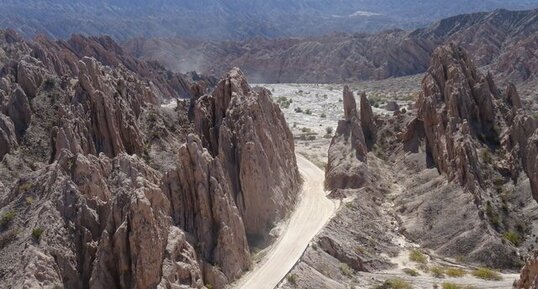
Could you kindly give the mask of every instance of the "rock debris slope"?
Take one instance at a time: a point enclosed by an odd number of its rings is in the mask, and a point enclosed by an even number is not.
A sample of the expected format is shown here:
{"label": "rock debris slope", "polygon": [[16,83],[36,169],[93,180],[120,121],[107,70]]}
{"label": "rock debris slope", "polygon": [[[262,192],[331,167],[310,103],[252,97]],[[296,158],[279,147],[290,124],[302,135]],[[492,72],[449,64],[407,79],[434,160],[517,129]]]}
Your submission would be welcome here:
{"label": "rock debris slope", "polygon": [[[409,251],[418,248],[428,256],[428,266],[453,266],[457,264],[470,268],[485,266],[499,269],[514,270],[521,268],[523,259],[534,248],[536,225],[531,221],[538,212],[538,206],[533,198],[536,194],[536,121],[523,110],[519,96],[512,84],[503,89],[497,87],[491,74],[481,74],[465,49],[453,44],[436,48],[422,83],[422,91],[414,107],[389,114],[371,115],[367,97],[361,96],[360,113],[348,88],[344,88],[344,119],[340,121],[329,149],[329,161],[326,172],[326,183],[333,197],[342,199],[345,204],[314,240],[286,281],[281,283],[281,288],[373,288],[393,276],[409,280],[417,288],[427,288],[444,281],[434,278],[428,281],[429,273],[419,273],[425,277],[422,281],[406,275],[401,269],[417,265],[408,261]],[[529,259],[521,274],[520,288],[526,288],[536,280],[536,257]],[[495,284],[477,280],[453,280],[455,282],[482,284],[477,288],[492,288]]]}
{"label": "rock debris slope", "polygon": [[[25,41],[10,31],[2,31],[0,40],[2,69],[0,77],[0,288],[164,288],[223,288],[251,266],[249,241],[265,239],[274,224],[287,215],[294,202],[300,183],[291,134],[278,107],[271,102],[269,91],[250,88],[242,72],[235,68],[217,86],[212,94],[203,96],[215,82],[205,76],[173,74],[159,66],[134,59],[127,55],[109,38],[86,38],[77,36],[66,42],[39,37],[33,41]],[[193,105],[176,98],[182,96],[192,97]],[[202,126],[214,133],[214,138],[209,138]]]}

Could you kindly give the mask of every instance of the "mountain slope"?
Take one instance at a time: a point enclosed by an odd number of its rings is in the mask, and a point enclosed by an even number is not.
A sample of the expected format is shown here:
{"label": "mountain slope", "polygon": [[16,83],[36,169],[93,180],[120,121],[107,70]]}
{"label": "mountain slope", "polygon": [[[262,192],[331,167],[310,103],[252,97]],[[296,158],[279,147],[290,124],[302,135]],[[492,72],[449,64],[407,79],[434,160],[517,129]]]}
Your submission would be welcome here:
{"label": "mountain slope", "polygon": [[138,1],[110,0],[98,1],[78,0],[74,1],[30,0],[17,1],[7,0],[0,4],[1,27],[15,28],[24,35],[43,33],[54,37],[65,38],[74,33],[95,34],[108,34],[120,40],[135,37],[172,37],[176,36],[209,39],[225,39],[264,36],[268,37],[320,35],[336,31],[354,32],[359,31],[377,31],[383,29],[398,27],[416,27],[444,17],[465,13],[491,10],[500,8],[515,9],[527,9],[536,7],[535,0],[513,1],[484,0],[472,2],[461,0],[447,2],[440,0],[425,1],[367,0],[358,1],[348,0],[331,1],[325,0],[311,0],[289,1],[206,0],[198,1],[182,0]]}
{"label": "mountain slope", "polygon": [[439,45],[450,42],[456,42],[469,50],[473,58],[479,66],[491,65],[491,69],[501,78],[521,82],[536,78],[538,59],[535,53],[538,28],[538,10],[518,11],[499,10],[491,13],[466,14],[441,20],[427,28],[412,31],[394,30],[373,34],[336,34],[313,38],[255,39],[239,42],[199,42],[176,39],[138,39],[130,41],[125,45],[129,51],[140,57],[159,61],[166,64],[171,69],[182,71],[193,69],[219,74],[234,66],[242,67],[254,81],[263,82],[347,82],[370,79],[381,79],[425,72],[428,65],[431,53]]}

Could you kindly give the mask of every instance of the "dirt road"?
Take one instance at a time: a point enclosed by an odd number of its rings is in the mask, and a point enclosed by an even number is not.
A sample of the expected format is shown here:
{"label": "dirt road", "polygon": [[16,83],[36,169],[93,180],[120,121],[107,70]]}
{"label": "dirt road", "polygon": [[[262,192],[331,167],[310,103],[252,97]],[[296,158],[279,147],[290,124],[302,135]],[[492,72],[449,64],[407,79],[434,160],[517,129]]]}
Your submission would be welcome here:
{"label": "dirt road", "polygon": [[292,268],[299,259],[313,237],[318,233],[334,214],[339,205],[337,201],[329,200],[323,187],[324,173],[321,169],[300,155],[296,155],[299,168],[304,179],[304,183],[303,190],[295,210],[292,214],[287,224],[279,238],[276,242],[254,269],[246,274],[234,287],[240,289],[274,289]]}

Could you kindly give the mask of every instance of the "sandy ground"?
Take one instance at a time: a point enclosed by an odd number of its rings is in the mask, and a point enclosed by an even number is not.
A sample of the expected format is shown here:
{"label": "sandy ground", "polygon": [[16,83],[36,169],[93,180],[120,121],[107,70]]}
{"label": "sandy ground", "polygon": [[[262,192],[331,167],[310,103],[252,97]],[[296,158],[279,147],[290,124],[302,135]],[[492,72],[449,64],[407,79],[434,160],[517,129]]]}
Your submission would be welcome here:
{"label": "sandy ground", "polygon": [[282,234],[279,238],[268,250],[260,262],[254,266],[253,270],[249,272],[233,286],[233,288],[252,289],[272,289],[281,281],[292,268],[302,255],[311,240],[333,216],[339,206],[339,202],[328,199],[323,188],[324,172],[311,162],[302,156],[297,154],[298,165],[304,180],[304,185],[303,190],[296,208],[285,227]]}

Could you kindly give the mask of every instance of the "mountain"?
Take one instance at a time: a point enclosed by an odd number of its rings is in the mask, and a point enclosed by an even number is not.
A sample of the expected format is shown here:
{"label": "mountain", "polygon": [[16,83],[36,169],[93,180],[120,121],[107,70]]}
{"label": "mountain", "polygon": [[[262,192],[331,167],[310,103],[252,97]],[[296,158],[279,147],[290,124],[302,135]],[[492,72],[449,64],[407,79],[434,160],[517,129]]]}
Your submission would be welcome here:
{"label": "mountain", "polygon": [[112,39],[77,36],[67,41],[55,41],[42,37],[27,42],[12,31],[0,31],[0,80],[0,288],[111,288],[120,289],[143,288],[222,288],[241,276],[252,264],[249,244],[271,240],[270,230],[294,207],[301,182],[294,152],[293,137],[278,105],[272,102],[269,91],[251,88],[241,70],[233,69],[218,83],[204,76],[175,74],[155,64],[137,60],[126,54]]}
{"label": "mountain", "polygon": [[506,1],[495,0],[469,1],[460,0],[454,1],[434,0],[430,1],[364,0],[359,1],[349,0],[298,0],[292,1],[274,0],[268,1],[256,0],[252,1],[244,0],[177,0],[140,1],[110,0],[95,1],[83,0],[70,1],[64,0],[5,0],[0,3],[1,27],[17,29],[19,33],[29,36],[39,33],[58,38],[66,38],[75,33],[94,35],[106,34],[120,40],[136,37],[181,37],[203,39],[242,39],[254,37],[269,37],[321,35],[336,31],[351,32],[375,31],[398,27],[410,28],[423,25],[444,17],[465,13],[494,10],[499,8],[514,9],[523,9],[536,8],[536,2],[532,0]]}
{"label": "mountain", "polygon": [[124,45],[128,51],[139,57],[156,60],[177,71],[197,70],[219,75],[233,66],[242,67],[254,82],[351,82],[361,80],[382,79],[420,73],[424,72],[429,64],[431,54],[437,46],[451,42],[458,44],[469,50],[477,65],[491,69],[500,79],[521,82],[536,80],[538,68],[538,58],[535,53],[538,41],[538,9],[523,11],[496,10],[495,12],[466,14],[443,19],[427,27],[410,31],[396,29],[373,34],[358,33],[354,34],[332,34],[320,37],[267,39],[257,38],[241,41],[208,42],[179,39],[137,39],[129,41]]}

